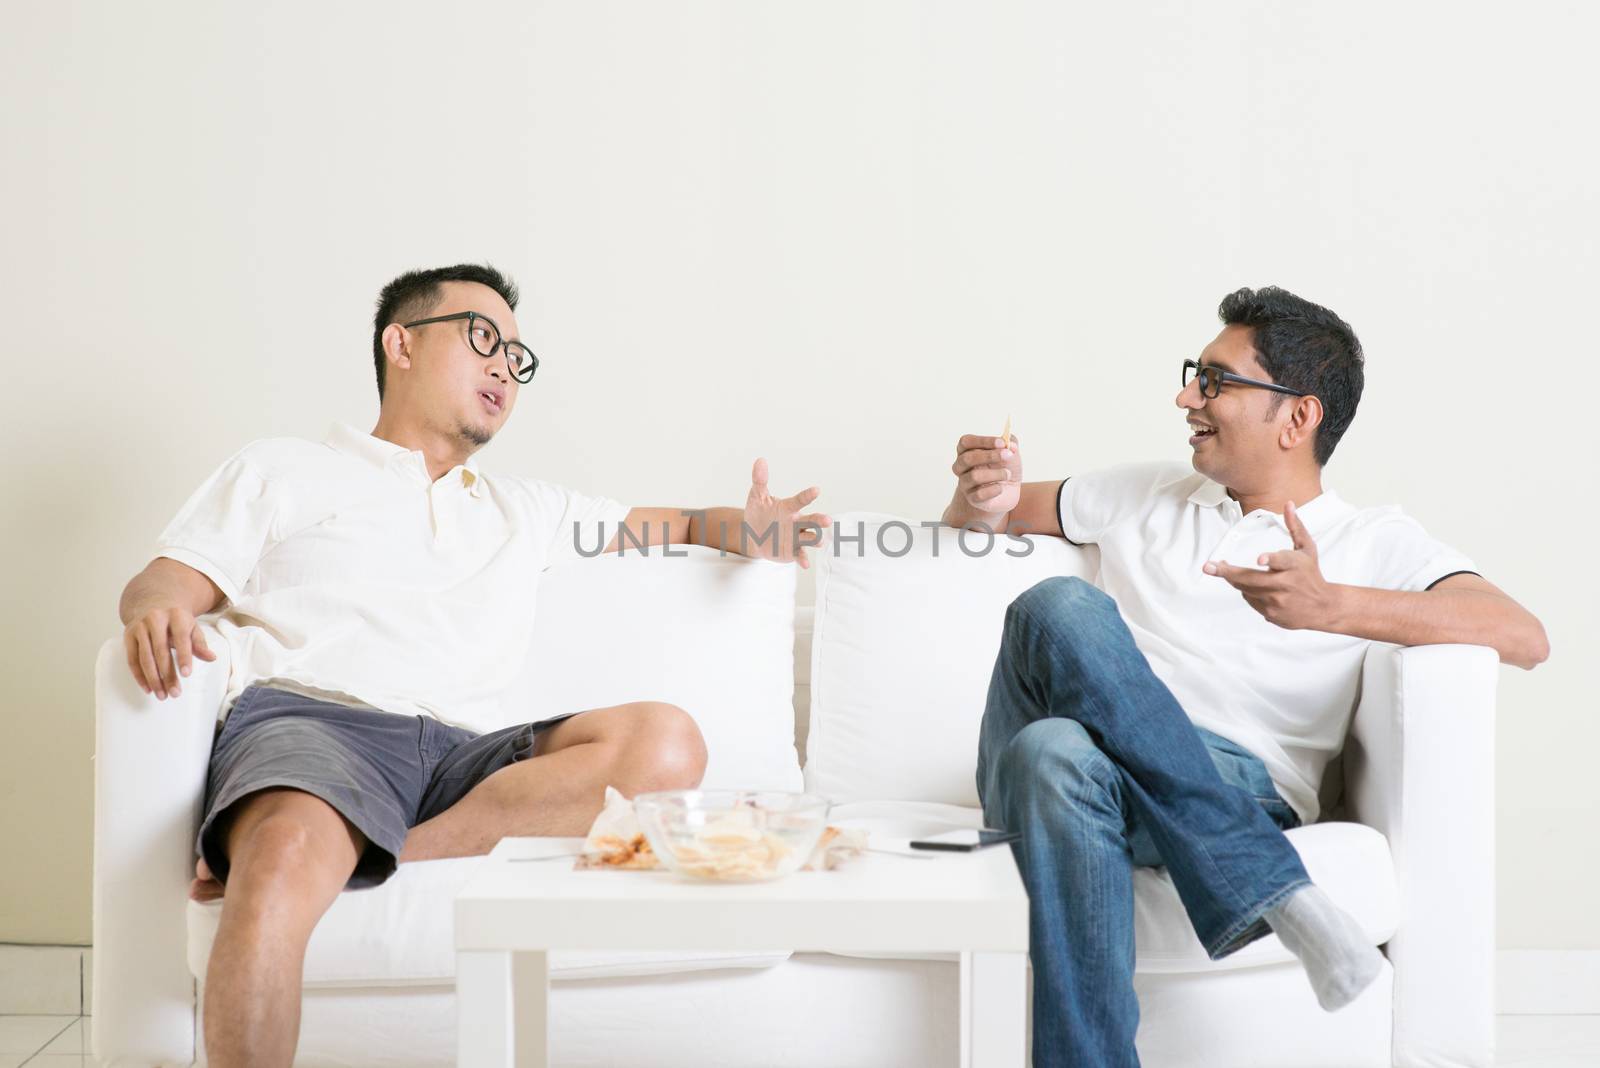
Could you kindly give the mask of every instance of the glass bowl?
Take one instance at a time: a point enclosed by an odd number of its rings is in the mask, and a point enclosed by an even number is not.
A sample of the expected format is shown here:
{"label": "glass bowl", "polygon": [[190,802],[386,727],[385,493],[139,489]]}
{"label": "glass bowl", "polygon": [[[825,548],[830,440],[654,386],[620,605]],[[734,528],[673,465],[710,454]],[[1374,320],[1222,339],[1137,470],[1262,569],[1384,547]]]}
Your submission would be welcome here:
{"label": "glass bowl", "polygon": [[714,790],[676,790],[640,794],[633,800],[640,827],[662,864],[679,875],[708,881],[751,882],[778,879],[793,872],[806,862],[825,828],[831,802],[819,795],[764,791]]}

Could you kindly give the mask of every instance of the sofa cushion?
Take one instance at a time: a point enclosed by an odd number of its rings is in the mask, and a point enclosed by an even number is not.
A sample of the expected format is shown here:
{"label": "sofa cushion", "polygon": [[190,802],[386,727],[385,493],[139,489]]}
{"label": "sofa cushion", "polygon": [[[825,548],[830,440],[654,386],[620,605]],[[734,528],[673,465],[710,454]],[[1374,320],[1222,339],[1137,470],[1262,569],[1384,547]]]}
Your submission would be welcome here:
{"label": "sofa cushion", "polygon": [[644,556],[635,551],[573,563],[542,574],[531,656],[504,704],[507,724],[573,711],[641,700],[665,701],[681,706],[694,717],[707,743],[708,766],[702,783],[709,788],[800,789],[802,778],[794,742],[794,621],[795,567],[692,547],[674,548],[686,555],[662,558],[659,548]]}
{"label": "sofa cushion", "polygon": [[[380,888],[342,893],[315,929],[308,950],[303,981],[308,988],[423,986],[454,982],[453,899],[484,858],[465,858],[406,864]],[[1375,946],[1386,942],[1396,930],[1399,903],[1387,841],[1376,830],[1356,823],[1323,823],[1287,832],[1313,880],[1359,921]],[[1294,959],[1274,934],[1264,937],[1221,961],[1211,961],[1201,945],[1165,868],[1136,868],[1133,883],[1138,972],[1149,974],[1227,970],[1281,963]],[[693,952],[552,952],[552,978],[559,981],[773,966],[790,956],[778,949],[763,953]],[[851,802],[834,807],[829,822],[840,826],[865,828],[879,844],[982,824],[977,808],[927,802]],[[190,971],[203,982],[222,903],[190,903],[188,909]],[[926,865],[931,879],[941,864],[961,862],[960,856],[928,853],[895,862]],[[957,955],[944,953],[841,954],[866,958],[954,960]]]}
{"label": "sofa cushion", "polygon": [[[1313,881],[1359,922],[1373,946],[1385,944],[1397,931],[1399,912],[1397,884],[1387,839],[1373,828],[1352,822],[1331,822],[1296,828],[1286,832]],[[1184,972],[1244,968],[1289,961],[1295,959],[1273,933],[1216,962],[1209,959],[1195,932],[1166,868],[1136,868],[1134,877],[1135,925],[1138,954],[1136,970],[1143,973]]]}
{"label": "sofa cushion", "polygon": [[[841,800],[864,798],[918,800],[977,805],[975,773],[979,726],[1007,606],[1016,596],[1043,579],[1058,575],[1094,576],[1098,556],[1055,537],[999,538],[988,552],[982,535],[919,527],[917,522],[855,513],[836,518],[835,544],[819,554],[810,680],[811,698],[805,777],[807,788]],[[861,543],[841,539],[860,530]]]}
{"label": "sofa cushion", "polygon": [[[1387,942],[1397,929],[1399,907],[1395,876],[1388,843],[1380,832],[1357,823],[1322,823],[1286,832],[1312,879],[1359,922],[1375,946]],[[1295,959],[1275,935],[1265,936],[1220,961],[1211,961],[1199,940],[1165,867],[1134,869],[1134,922],[1137,953],[1136,972],[1147,974],[1218,971],[1282,963]],[[964,806],[907,802],[861,802],[836,806],[830,818],[836,824],[868,828],[873,835],[900,838],[920,837],[950,829],[981,826],[980,810]],[[957,959],[951,953],[846,955],[908,959]],[[935,863],[918,858],[905,861],[911,863]]]}
{"label": "sofa cushion", "polygon": [[[380,887],[341,893],[316,927],[307,949],[303,981],[306,988],[423,986],[454,983],[455,955],[453,932],[454,898],[485,858],[475,857],[408,863]],[[563,951],[550,953],[552,981],[658,975],[681,972],[767,967],[787,959],[789,952],[733,953],[721,951],[591,952]],[[222,908],[220,901],[203,904],[188,902],[188,960],[191,973],[203,983]]]}

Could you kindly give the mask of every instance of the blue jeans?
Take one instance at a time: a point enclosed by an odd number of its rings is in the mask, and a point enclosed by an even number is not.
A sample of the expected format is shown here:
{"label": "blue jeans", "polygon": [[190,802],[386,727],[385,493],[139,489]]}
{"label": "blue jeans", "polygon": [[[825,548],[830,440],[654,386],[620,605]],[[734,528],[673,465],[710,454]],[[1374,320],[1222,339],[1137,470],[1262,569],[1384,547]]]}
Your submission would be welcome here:
{"label": "blue jeans", "polygon": [[1030,938],[1034,980],[1034,1067],[1117,1068],[1139,1064],[1134,1045],[1140,1011],[1134,990],[1133,867],[1165,864],[1200,941],[1212,959],[1220,959],[1270,932],[1262,913],[1311,880],[1283,832],[1299,819],[1276,792],[1262,763],[1244,748],[1196,727],[1138,649],[1112,598],[1080,578],[1051,578],[1030,588],[1009,606],[981,729],[977,782],[987,824],[1023,832],[1013,849],[1030,898]]}

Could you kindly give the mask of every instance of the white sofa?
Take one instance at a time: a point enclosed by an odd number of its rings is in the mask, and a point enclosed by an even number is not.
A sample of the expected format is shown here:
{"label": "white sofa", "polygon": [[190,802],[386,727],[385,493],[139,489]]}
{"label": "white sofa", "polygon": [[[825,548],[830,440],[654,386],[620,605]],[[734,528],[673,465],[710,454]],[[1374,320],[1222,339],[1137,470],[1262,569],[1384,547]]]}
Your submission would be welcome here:
{"label": "white sofa", "polygon": [[[847,514],[838,529],[865,536],[818,555],[815,608],[797,609],[794,569],[689,549],[687,558],[595,559],[544,575],[530,667],[507,705],[507,723],[551,710],[650,697],[679,702],[699,719],[712,753],[707,785],[741,783],[792,789],[804,784],[837,799],[835,819],[908,834],[979,823],[973,779],[977,728],[1006,603],[1049,574],[1094,575],[1096,556],[1055,539],[1033,539],[1030,556],[966,555],[954,534]],[[1494,866],[1493,721],[1497,658],[1481,646],[1372,647],[1343,759],[1330,766],[1322,822],[1288,832],[1313,877],[1361,921],[1388,961],[1376,985],[1339,1014],[1321,1012],[1298,965],[1271,935],[1218,963],[1206,958],[1163,868],[1136,872],[1138,1047],[1146,1067],[1487,1066],[1493,1063]],[[903,959],[807,953],[724,954],[714,946],[699,954],[572,955],[554,960],[552,1053],[558,1065],[922,1066],[958,1064],[958,963],[948,958]],[[229,665],[197,663],[180,699],[159,703],[133,685],[115,639],[97,661],[94,1052],[105,1064],[203,1064],[199,1011],[205,964],[219,909],[185,900],[209,747]],[[298,1063],[308,1065],[444,1065],[453,1062],[455,1017],[450,899],[477,859],[408,864],[383,888],[343,894],[317,928],[308,952]]]}

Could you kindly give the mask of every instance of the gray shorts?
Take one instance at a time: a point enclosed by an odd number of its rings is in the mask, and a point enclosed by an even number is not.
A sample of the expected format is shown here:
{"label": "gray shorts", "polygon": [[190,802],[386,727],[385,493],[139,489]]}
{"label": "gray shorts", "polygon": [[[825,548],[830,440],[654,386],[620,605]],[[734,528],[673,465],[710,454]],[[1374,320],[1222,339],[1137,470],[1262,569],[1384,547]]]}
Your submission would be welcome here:
{"label": "gray shorts", "polygon": [[393,873],[408,829],[448,809],[495,771],[532,756],[536,734],[573,714],[515,726],[481,735],[428,718],[345,706],[259,685],[244,690],[221,726],[212,746],[204,811],[196,848],[218,880],[226,880],[229,865],[224,849],[229,807],[248,795],[267,788],[286,787],[312,794],[329,804],[364,835],[369,842],[346,886],[356,888],[379,885]]}

